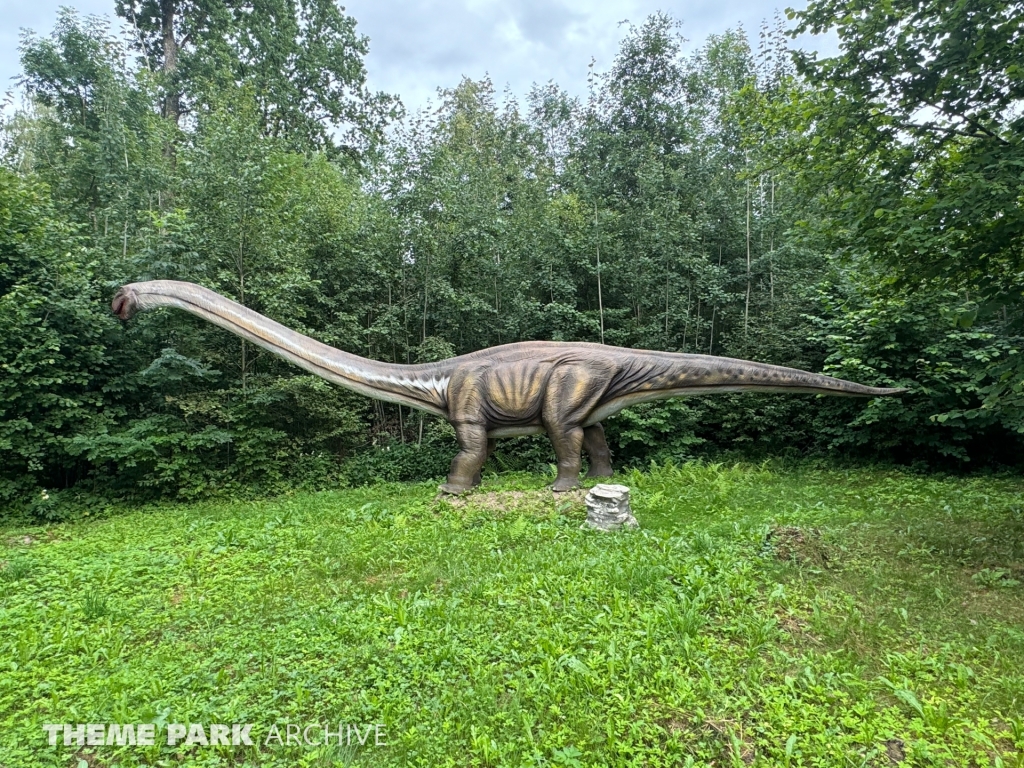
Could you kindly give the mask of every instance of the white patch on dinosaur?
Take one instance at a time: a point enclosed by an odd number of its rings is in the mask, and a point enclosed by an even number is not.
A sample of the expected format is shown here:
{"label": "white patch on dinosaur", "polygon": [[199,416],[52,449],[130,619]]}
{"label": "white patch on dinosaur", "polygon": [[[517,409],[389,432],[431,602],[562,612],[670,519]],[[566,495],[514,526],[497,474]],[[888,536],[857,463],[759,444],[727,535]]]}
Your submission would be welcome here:
{"label": "white patch on dinosaur", "polygon": [[376,374],[368,370],[333,362],[328,365],[341,369],[345,373],[358,377],[369,383],[389,383],[401,387],[410,388],[442,395],[446,393],[450,378],[446,376],[442,377],[432,376],[429,380],[406,377],[400,377],[393,374],[385,376]]}

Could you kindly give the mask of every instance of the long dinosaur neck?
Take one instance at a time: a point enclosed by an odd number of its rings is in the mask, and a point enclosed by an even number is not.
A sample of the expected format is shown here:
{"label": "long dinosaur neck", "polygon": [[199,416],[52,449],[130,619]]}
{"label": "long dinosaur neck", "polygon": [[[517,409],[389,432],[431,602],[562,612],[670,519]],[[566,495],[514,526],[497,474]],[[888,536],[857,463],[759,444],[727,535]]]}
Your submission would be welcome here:
{"label": "long dinosaur neck", "polygon": [[442,416],[447,414],[448,367],[443,363],[423,365],[400,365],[378,362],[342,351],[305,336],[206,288],[187,282],[157,280],[131,284],[123,287],[113,301],[113,310],[125,320],[137,311],[161,307],[175,307],[200,317],[276,354],[318,376],[371,397],[406,405]]}

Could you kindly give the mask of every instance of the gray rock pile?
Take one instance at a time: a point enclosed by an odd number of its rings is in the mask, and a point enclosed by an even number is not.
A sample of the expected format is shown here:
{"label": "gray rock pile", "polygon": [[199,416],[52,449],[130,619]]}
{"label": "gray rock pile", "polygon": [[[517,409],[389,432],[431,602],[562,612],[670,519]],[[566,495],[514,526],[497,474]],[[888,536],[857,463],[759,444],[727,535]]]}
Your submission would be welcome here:
{"label": "gray rock pile", "polygon": [[585,499],[587,510],[587,518],[581,527],[605,531],[613,531],[624,527],[631,528],[639,527],[638,523],[632,513],[629,500],[630,490],[627,486],[611,484],[598,484],[592,488]]}

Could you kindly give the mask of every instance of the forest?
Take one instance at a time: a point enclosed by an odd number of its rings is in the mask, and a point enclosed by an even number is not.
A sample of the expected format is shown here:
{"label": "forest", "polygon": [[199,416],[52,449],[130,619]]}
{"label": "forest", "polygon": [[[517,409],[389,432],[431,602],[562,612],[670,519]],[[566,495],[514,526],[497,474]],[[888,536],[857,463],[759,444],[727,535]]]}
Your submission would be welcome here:
{"label": "forest", "polygon": [[[440,84],[435,101],[416,111],[368,85],[369,41],[335,0],[115,0],[108,19],[61,10],[52,29],[22,34],[20,78],[0,111],[0,765],[11,768],[184,766],[274,768],[838,768],[1024,768],[1024,1],[813,0],[751,33],[739,28],[691,41],[679,20],[661,13],[621,26],[618,52],[607,69],[593,64],[582,96],[549,81],[516,95],[485,79]],[[562,340],[740,358],[794,367],[908,392],[875,400],[750,392],[635,404],[605,422],[618,484],[627,485],[638,530],[590,530],[585,488],[553,494],[552,445],[543,437],[504,438],[470,493],[438,493],[457,445],[448,421],[339,388],[195,316],[167,308],[119,320],[110,304],[121,285],[160,278],[196,282],[324,343],[373,360],[418,364],[520,340]],[[825,57],[795,47],[809,32],[834,35],[838,53]]]}
{"label": "forest", "polygon": [[[22,73],[0,125],[0,513],[48,521],[120,500],[197,500],[440,477],[452,455],[455,435],[441,420],[335,388],[238,338],[179,312],[145,314],[123,325],[109,310],[120,284],[169,278],[199,283],[325,343],[380,361],[426,362],[518,340],[569,340],[742,358],[825,372],[865,384],[908,387],[907,396],[880,400],[731,394],[636,405],[605,425],[616,461],[629,466],[719,457],[884,465],[954,473],[1020,470],[1024,440],[1024,207],[1024,9],[1019,2],[889,3],[819,0],[750,34],[739,28],[686,43],[680,23],[663,13],[624,28],[620,48],[608,71],[591,70],[589,94],[577,99],[552,82],[536,85],[525,99],[499,93],[487,79],[446,85],[429,108],[408,113],[397,96],[369,91],[364,61],[369,43],[352,18],[330,0],[233,2],[116,0],[118,25],[63,9],[51,32],[23,34]],[[552,459],[546,440],[503,440],[491,468],[545,471]],[[790,34],[829,31],[839,35],[839,54],[825,58],[792,49]]]}

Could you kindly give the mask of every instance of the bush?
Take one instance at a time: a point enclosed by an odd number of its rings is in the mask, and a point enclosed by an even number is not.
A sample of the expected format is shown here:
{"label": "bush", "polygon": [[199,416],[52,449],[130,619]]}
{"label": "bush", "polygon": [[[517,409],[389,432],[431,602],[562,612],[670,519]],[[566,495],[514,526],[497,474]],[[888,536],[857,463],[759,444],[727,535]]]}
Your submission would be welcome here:
{"label": "bush", "polygon": [[123,417],[133,398],[132,356],[126,352],[114,318],[107,309],[110,273],[96,252],[88,248],[76,227],[60,220],[51,204],[46,187],[0,167],[0,402],[0,506],[32,504],[44,489],[68,487],[88,474],[90,468],[75,445],[89,435],[103,435]]}
{"label": "bush", "polygon": [[350,458],[342,465],[340,473],[344,481],[353,486],[373,484],[379,482],[412,481],[445,477],[458,446],[433,443],[408,443],[404,444],[390,444],[384,447],[367,450]]}

